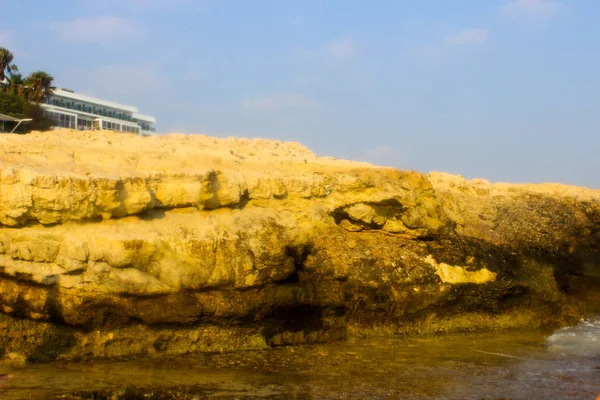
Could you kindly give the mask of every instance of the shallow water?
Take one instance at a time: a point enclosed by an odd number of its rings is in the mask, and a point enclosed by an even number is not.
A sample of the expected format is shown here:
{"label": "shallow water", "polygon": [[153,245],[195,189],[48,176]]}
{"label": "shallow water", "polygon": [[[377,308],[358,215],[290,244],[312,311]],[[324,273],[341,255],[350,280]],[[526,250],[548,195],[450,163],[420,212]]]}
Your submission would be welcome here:
{"label": "shallow water", "polygon": [[553,333],[541,331],[498,333],[457,334],[427,338],[404,338],[273,349],[268,351],[189,356],[159,360],[139,360],[124,362],[84,363],[61,363],[21,366],[0,364],[0,374],[11,374],[10,378],[0,378],[0,399],[108,398],[123,399],[161,398],[176,399],[382,399],[395,398],[418,399],[595,399],[600,393],[600,316],[585,320],[577,326],[564,328]]}

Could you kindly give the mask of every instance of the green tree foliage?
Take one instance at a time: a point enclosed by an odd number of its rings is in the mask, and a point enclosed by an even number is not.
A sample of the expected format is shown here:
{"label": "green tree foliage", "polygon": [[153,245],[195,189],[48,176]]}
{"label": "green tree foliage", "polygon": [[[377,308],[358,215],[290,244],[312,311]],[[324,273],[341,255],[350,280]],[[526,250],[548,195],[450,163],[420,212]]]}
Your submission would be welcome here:
{"label": "green tree foliage", "polygon": [[8,79],[8,83],[4,86],[3,90],[5,93],[14,94],[27,100],[37,103],[46,101],[53,93],[54,86],[52,86],[54,78],[44,71],[38,71],[32,73],[25,78],[19,73],[15,73]]}
{"label": "green tree foliage", "polygon": [[30,101],[38,103],[43,102],[49,98],[52,95],[54,87],[52,86],[54,78],[44,71],[38,71],[32,73],[25,79],[24,83],[25,89],[24,93],[26,98]]}
{"label": "green tree foliage", "polygon": [[28,101],[22,97],[12,93],[0,92],[0,113],[17,118],[31,118],[32,121],[20,125],[16,132],[23,133],[35,130],[41,130],[41,131],[50,129],[56,124],[52,120],[44,116],[43,110],[38,104]]}
{"label": "green tree foliage", "polygon": [[14,94],[21,97],[25,97],[24,88],[25,81],[20,73],[14,73],[11,77],[9,82],[5,89],[6,93]]}
{"label": "green tree foliage", "polygon": [[53,128],[56,124],[54,121],[44,115],[44,111],[42,107],[38,104],[25,101],[23,109],[26,118],[30,118],[33,120],[25,125],[21,131],[21,132],[40,131],[45,131]]}
{"label": "green tree foliage", "polygon": [[25,118],[24,109],[24,102],[22,98],[15,94],[9,93],[0,92],[0,113],[17,118]]}
{"label": "green tree foliage", "polygon": [[4,81],[4,79],[11,76],[18,71],[18,67],[13,63],[14,56],[12,52],[5,48],[0,47],[0,82]]}
{"label": "green tree foliage", "polygon": [[44,116],[43,108],[38,104],[45,101],[53,94],[53,82],[54,78],[49,74],[43,71],[33,72],[24,79],[22,74],[18,72],[18,69],[13,62],[14,55],[7,49],[0,47],[0,113],[17,118],[31,118],[33,121],[20,125],[17,131],[22,133],[33,130],[47,130],[56,125],[52,120]]}

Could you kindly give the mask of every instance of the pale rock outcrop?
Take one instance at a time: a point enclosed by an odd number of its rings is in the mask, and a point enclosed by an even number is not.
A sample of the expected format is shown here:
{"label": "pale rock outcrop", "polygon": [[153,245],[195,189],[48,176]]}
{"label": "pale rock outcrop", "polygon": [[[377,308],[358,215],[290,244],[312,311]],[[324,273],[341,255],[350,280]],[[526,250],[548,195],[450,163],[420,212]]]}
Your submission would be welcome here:
{"label": "pale rock outcrop", "polygon": [[572,321],[598,301],[600,270],[600,192],[558,185],[513,185],[471,181],[441,173],[423,174],[316,156],[302,145],[257,139],[219,139],[198,135],[172,135],[148,138],[107,132],[60,131],[0,137],[0,355],[18,352],[32,359],[178,354],[195,351],[224,351],[340,339],[350,336],[538,326]]}

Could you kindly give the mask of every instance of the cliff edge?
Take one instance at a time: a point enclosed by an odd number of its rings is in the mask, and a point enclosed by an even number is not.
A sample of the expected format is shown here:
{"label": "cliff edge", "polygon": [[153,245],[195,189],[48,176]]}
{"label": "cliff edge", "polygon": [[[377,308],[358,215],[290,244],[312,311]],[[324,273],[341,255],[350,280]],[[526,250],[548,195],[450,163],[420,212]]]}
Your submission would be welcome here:
{"label": "cliff edge", "polygon": [[257,139],[220,139],[199,135],[173,135],[145,138],[122,133],[60,131],[23,135],[0,135],[0,356],[15,352],[31,360],[150,356],[206,351],[247,350],[366,336],[554,326],[572,322],[600,305],[600,191],[554,184],[538,185],[495,184],[438,173],[424,174],[320,157],[299,144]]}

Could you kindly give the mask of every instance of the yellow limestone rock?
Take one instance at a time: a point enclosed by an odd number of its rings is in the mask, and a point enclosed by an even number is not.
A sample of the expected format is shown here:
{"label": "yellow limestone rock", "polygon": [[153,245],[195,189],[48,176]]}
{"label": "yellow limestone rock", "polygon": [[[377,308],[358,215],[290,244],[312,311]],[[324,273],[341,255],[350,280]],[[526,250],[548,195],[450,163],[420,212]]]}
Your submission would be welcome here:
{"label": "yellow limestone rock", "polygon": [[495,281],[497,274],[484,268],[474,271],[469,271],[465,266],[454,266],[444,263],[439,263],[429,254],[425,259],[425,261],[436,269],[436,272],[440,278],[444,283],[457,284],[471,283],[478,284],[483,284]]}
{"label": "yellow limestone rock", "polygon": [[346,209],[347,214],[354,220],[363,222],[367,224],[372,224],[373,220],[377,215],[374,209],[368,205],[364,204],[356,204],[351,206]]}
{"label": "yellow limestone rock", "polygon": [[115,132],[61,130],[21,135],[0,135],[0,355],[15,352],[34,357],[112,357],[251,349],[279,345],[342,339],[348,334],[368,335],[380,332],[444,332],[454,329],[488,329],[561,322],[579,314],[571,295],[594,299],[583,291],[600,275],[600,192],[558,185],[502,185],[435,173],[425,174],[318,156],[300,144],[257,139],[215,138],[202,135],[168,135],[148,138]]}

